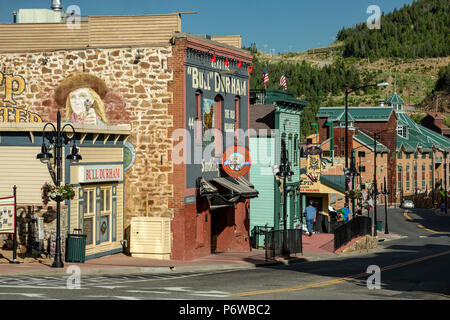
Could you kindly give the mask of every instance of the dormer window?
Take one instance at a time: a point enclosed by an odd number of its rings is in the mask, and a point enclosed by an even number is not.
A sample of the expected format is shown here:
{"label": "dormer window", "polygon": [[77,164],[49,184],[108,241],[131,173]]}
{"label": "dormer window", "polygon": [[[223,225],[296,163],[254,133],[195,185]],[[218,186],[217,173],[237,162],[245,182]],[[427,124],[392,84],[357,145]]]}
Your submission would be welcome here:
{"label": "dormer window", "polygon": [[[353,127],[353,121],[348,121],[348,127]],[[340,125],[341,127],[345,127],[345,121],[343,122],[341,122]]]}
{"label": "dormer window", "polygon": [[408,133],[407,126],[399,125],[397,127],[397,135],[403,136],[402,137],[407,139],[408,137]]}

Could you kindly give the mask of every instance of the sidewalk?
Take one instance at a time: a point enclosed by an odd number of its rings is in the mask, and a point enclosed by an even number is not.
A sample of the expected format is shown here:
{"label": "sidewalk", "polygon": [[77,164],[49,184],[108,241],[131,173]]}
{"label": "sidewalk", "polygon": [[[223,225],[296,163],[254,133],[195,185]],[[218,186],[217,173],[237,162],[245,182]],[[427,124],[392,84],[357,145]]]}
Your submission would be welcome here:
{"label": "sidewalk", "polygon": [[[89,260],[84,263],[65,263],[64,269],[55,269],[51,267],[53,260],[37,258],[22,258],[18,255],[19,264],[10,264],[12,257],[12,251],[0,251],[0,276],[35,275],[67,275],[67,268],[72,265],[78,266],[83,274],[128,274],[151,273],[194,272],[199,272],[238,269],[251,269],[266,266],[283,265],[336,258],[340,255],[333,252],[333,239],[331,234],[314,234],[310,237],[303,235],[303,254],[293,255],[289,259],[282,258],[270,259],[266,261],[264,249],[254,249],[250,252],[217,253],[190,261],[166,260],[161,260],[141,258],[135,258],[121,253]],[[391,233],[386,235],[382,232],[378,232],[379,241],[386,241],[403,238]]]}

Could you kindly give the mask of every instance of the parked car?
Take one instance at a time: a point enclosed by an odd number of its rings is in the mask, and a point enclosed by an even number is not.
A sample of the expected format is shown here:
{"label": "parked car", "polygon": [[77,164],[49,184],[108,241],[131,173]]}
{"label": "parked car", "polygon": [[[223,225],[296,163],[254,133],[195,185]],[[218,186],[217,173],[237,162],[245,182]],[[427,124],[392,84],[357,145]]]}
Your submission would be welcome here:
{"label": "parked car", "polygon": [[406,209],[412,209],[414,208],[414,204],[413,201],[409,200],[404,200],[402,203],[401,208]]}

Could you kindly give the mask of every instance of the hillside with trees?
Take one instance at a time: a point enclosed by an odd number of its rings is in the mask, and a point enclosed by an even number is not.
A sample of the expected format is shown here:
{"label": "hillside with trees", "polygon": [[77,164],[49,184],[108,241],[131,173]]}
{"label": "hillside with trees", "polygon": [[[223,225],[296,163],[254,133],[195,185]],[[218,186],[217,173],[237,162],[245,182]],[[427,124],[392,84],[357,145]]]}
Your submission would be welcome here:
{"label": "hillside with trees", "polygon": [[343,55],[346,57],[369,58],[373,59],[390,57],[407,58],[441,57],[450,55],[450,0],[421,0],[413,2],[411,5],[406,5],[402,8],[394,11],[381,17],[381,29],[376,29],[370,30],[364,22],[352,28],[342,29],[337,36],[337,40],[345,42]]}
{"label": "hillside with trees", "polygon": [[448,69],[444,69],[450,64],[450,0],[421,0],[382,16],[382,30],[369,30],[365,23],[339,31],[336,42],[328,47],[275,55],[266,55],[257,50],[255,45],[248,49],[254,56],[254,70],[250,80],[250,89],[263,89],[262,70],[267,66],[270,81],[268,87],[280,90],[279,80],[283,72],[286,76],[288,91],[293,93],[296,98],[307,100],[309,104],[302,114],[302,138],[314,132],[312,123],[317,121],[315,116],[319,107],[330,106],[343,106],[345,88],[384,81],[390,82],[390,86],[386,88],[369,88],[351,94],[348,101],[350,106],[379,106],[379,99],[387,99],[395,90],[400,94],[409,108],[417,107],[423,111],[435,109],[423,106],[436,106],[436,98],[444,113],[449,109],[448,95],[440,87],[448,82]]}

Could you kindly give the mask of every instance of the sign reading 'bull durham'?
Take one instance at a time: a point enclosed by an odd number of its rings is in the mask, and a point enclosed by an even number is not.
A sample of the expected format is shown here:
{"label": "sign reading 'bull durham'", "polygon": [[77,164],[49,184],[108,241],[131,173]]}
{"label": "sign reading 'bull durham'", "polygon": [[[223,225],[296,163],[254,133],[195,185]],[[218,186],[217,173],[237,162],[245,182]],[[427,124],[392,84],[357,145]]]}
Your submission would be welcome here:
{"label": "sign reading 'bull durham'", "polygon": [[95,166],[79,166],[79,183],[103,182],[110,181],[118,181],[123,179],[123,171],[121,165],[99,165]]}

